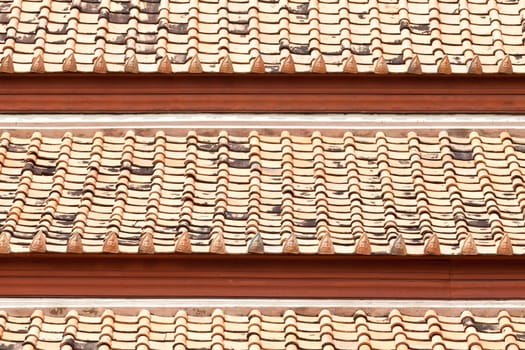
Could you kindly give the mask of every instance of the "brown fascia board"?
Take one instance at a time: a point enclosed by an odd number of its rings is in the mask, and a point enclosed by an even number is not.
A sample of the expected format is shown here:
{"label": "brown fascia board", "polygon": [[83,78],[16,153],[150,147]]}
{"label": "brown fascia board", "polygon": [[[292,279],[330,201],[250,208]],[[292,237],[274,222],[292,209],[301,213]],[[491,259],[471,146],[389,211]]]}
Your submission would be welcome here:
{"label": "brown fascia board", "polygon": [[246,255],[232,256],[210,255],[85,255],[47,254],[17,255],[13,254],[0,257],[0,297],[24,296],[55,297],[238,297],[263,298],[352,298],[377,299],[381,298],[416,299],[525,299],[525,262],[523,257],[446,257],[338,256],[308,256]]}
{"label": "brown fascia board", "polygon": [[[0,271],[0,296],[86,296],[109,297],[279,297],[302,298],[387,298],[486,299],[525,298],[525,265],[522,257],[437,257],[259,256],[168,255],[164,256],[98,255],[21,255],[1,256]],[[280,75],[137,75],[30,74],[28,75],[0,75],[0,111],[27,113],[49,112],[80,113],[115,112],[346,112],[522,113],[525,109],[525,76],[468,76]]]}
{"label": "brown fascia board", "polygon": [[65,113],[170,112],[380,112],[415,113],[427,112],[440,113],[522,113],[525,109],[525,75],[386,75],[293,74],[234,75],[214,74],[176,74],[170,75],[148,74],[62,74],[0,74],[0,112],[40,113],[49,112]]}

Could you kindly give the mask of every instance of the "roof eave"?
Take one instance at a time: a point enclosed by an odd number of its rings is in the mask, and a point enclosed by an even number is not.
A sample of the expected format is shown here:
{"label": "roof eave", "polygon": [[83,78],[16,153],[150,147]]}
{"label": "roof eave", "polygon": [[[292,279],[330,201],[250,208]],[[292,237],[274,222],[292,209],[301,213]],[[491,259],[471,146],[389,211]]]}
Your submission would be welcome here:
{"label": "roof eave", "polygon": [[359,298],[363,299],[386,298],[413,299],[522,299],[525,286],[525,264],[520,263],[524,257],[481,256],[457,257],[342,256],[222,255],[192,255],[176,254],[156,255],[102,254],[98,255],[48,254],[11,254],[2,257],[0,267],[0,297],[14,296],[95,297],[175,297],[328,298]]}
{"label": "roof eave", "polygon": [[25,113],[106,113],[179,112],[259,112],[309,113],[376,112],[419,113],[423,112],[442,113],[522,113],[525,108],[525,75],[486,74],[482,75],[422,75],[392,74],[388,75],[366,74],[173,74],[106,74],[52,73],[34,74],[0,74],[0,112]]}

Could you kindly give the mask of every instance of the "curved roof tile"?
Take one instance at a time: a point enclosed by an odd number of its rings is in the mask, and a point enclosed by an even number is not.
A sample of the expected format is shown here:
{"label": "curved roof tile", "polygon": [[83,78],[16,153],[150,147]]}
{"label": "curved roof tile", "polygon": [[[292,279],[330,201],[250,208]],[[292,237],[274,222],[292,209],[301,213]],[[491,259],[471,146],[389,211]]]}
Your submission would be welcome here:
{"label": "curved roof tile", "polygon": [[525,254],[523,231],[525,224],[525,134],[520,130],[499,133],[483,131],[375,132],[354,131],[332,133],[265,130],[229,132],[212,129],[175,134],[162,131],[94,132],[88,136],[67,132],[60,136],[18,132],[3,132],[0,140],[0,252],[143,253],[202,253],[233,254],[258,253],[311,254],[471,255],[482,254]]}
{"label": "curved roof tile", "polygon": [[369,73],[448,74],[525,73],[523,22],[525,5],[523,1],[483,0],[442,1],[438,0],[409,1],[345,0],[296,0],[292,1],[230,0],[203,1],[197,0],[124,1],[40,0],[1,0],[0,5],[0,71],[8,73],[44,72],[201,73],[307,73]]}
{"label": "curved roof tile", "polygon": [[168,347],[174,349],[382,349],[507,349],[517,350],[525,347],[523,310],[503,310],[496,314],[488,315],[482,312],[474,312],[457,309],[447,311],[415,308],[400,311],[395,309],[364,311],[341,309],[335,311],[295,309],[276,310],[256,309],[245,311],[216,309],[211,311],[198,308],[184,309],[143,310],[139,311],[112,309],[56,309],[18,309],[14,311],[0,313],[0,345],[7,349],[33,349],[164,349]]}

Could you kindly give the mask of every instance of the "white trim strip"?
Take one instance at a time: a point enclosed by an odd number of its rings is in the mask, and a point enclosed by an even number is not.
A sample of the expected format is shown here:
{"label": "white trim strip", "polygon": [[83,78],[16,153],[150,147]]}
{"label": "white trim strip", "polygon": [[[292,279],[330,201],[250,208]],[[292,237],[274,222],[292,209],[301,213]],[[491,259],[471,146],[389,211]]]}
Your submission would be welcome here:
{"label": "white trim strip", "polygon": [[191,308],[195,307],[214,308],[325,308],[375,308],[391,309],[395,308],[450,309],[482,309],[486,310],[515,309],[525,309],[525,300],[400,300],[372,300],[304,299],[246,299],[242,298],[226,299],[191,298],[187,299],[153,299],[135,298],[131,299],[117,298],[0,298],[0,309],[41,308],[84,308],[88,307],[101,308]]}
{"label": "white trim strip", "polygon": [[326,129],[430,129],[434,128],[453,129],[487,128],[496,129],[520,129],[525,128],[525,115],[471,114],[411,114],[407,115],[399,114],[93,114],[40,114],[34,115],[0,114],[0,129],[41,129],[46,130],[69,129],[110,129],[133,128],[186,129],[212,128],[229,129],[261,129],[270,128],[303,129],[307,128]]}

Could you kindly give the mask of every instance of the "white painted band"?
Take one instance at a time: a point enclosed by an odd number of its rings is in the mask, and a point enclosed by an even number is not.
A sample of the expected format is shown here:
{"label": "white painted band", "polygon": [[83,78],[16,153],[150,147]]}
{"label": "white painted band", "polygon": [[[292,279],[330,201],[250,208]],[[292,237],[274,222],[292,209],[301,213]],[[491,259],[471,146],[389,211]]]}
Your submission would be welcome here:
{"label": "white painted band", "polygon": [[324,129],[431,129],[435,128],[446,129],[521,129],[525,129],[525,115],[471,114],[324,114],[200,114],[195,114],[52,114],[0,114],[0,129],[41,129],[45,130],[68,129],[101,129],[134,128],[187,129],[211,128],[238,129],[266,129],[270,128],[303,129],[307,128]]}
{"label": "white painted band", "polygon": [[335,299],[254,299],[238,298],[224,299],[202,298],[176,298],[172,299],[160,298],[37,298],[0,298],[0,309],[23,308],[54,308],[58,307],[67,308],[103,307],[108,308],[190,308],[194,307],[219,308],[322,308],[371,308],[376,309],[380,308],[391,309],[415,308],[422,309],[482,309],[486,310],[517,309],[525,309],[525,300],[398,300]]}

